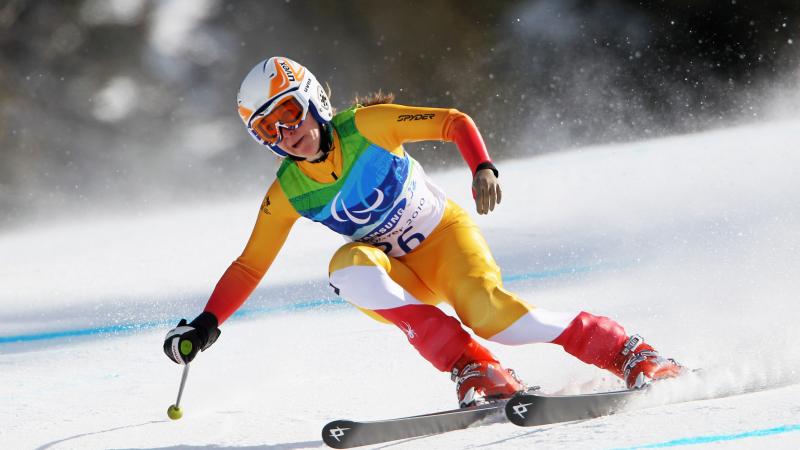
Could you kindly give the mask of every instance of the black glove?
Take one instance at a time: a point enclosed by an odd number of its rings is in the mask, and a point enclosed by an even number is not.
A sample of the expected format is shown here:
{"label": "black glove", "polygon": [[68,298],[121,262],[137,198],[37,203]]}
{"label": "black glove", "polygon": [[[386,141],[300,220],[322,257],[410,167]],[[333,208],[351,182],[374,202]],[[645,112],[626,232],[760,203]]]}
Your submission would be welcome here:
{"label": "black glove", "polygon": [[221,333],[218,327],[218,319],[211,313],[207,312],[203,312],[189,324],[184,318],[178,323],[177,327],[169,331],[166,335],[163,348],[166,355],[173,361],[179,364],[186,364],[192,361],[199,351],[204,351],[214,343]]}

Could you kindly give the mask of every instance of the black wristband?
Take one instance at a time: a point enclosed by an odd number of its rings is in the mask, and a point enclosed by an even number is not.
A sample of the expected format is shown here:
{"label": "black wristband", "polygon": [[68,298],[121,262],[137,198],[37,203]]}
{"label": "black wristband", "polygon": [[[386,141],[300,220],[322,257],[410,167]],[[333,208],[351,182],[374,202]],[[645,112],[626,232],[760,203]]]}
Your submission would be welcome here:
{"label": "black wristband", "polygon": [[491,169],[496,177],[499,178],[499,171],[491,161],[487,161],[479,164],[476,168],[475,173],[476,173],[481,170],[486,169]]}
{"label": "black wristband", "polygon": [[218,328],[218,320],[215,315],[209,312],[203,312],[191,322],[188,324],[196,329],[201,340],[201,350],[204,350],[214,343],[219,336],[220,332]]}

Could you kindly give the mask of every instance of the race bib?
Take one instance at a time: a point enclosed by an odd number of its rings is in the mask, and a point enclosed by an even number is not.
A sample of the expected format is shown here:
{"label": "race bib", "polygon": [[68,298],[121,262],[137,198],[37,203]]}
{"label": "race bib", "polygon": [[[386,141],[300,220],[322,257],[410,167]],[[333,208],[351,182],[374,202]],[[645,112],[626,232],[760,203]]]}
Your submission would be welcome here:
{"label": "race bib", "polygon": [[397,257],[409,253],[423,242],[435,228],[441,220],[446,202],[445,194],[427,178],[421,166],[414,160],[410,158],[412,167],[402,193],[396,200],[392,210],[385,218],[383,222],[377,225],[366,235],[355,240],[379,247],[388,255]]}

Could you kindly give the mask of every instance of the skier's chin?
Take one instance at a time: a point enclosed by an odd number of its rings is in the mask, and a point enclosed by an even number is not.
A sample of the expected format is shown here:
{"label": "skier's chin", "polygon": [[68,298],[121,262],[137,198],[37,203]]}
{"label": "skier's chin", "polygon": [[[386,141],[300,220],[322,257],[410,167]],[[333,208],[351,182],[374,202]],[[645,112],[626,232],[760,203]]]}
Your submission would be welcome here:
{"label": "skier's chin", "polygon": [[308,161],[314,161],[322,157],[324,152],[318,146],[306,145],[298,148],[294,148],[289,151],[292,155],[298,158],[302,158]]}
{"label": "skier's chin", "polygon": [[286,150],[296,157],[305,159],[311,161],[320,157],[322,152],[318,145],[314,145],[313,139],[303,137],[296,142],[294,147]]}

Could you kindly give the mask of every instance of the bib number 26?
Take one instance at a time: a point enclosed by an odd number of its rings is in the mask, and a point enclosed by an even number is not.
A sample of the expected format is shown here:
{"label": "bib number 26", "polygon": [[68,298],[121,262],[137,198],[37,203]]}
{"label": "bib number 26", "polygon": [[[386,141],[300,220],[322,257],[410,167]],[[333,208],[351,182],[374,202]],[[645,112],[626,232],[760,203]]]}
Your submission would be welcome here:
{"label": "bib number 26", "polygon": [[[410,226],[403,231],[396,239],[396,245],[405,253],[409,253],[420,244],[423,242],[426,236],[421,233],[415,233],[411,234],[413,227]],[[382,249],[385,253],[389,254],[393,248],[392,244],[385,242],[380,242],[373,244]]]}

